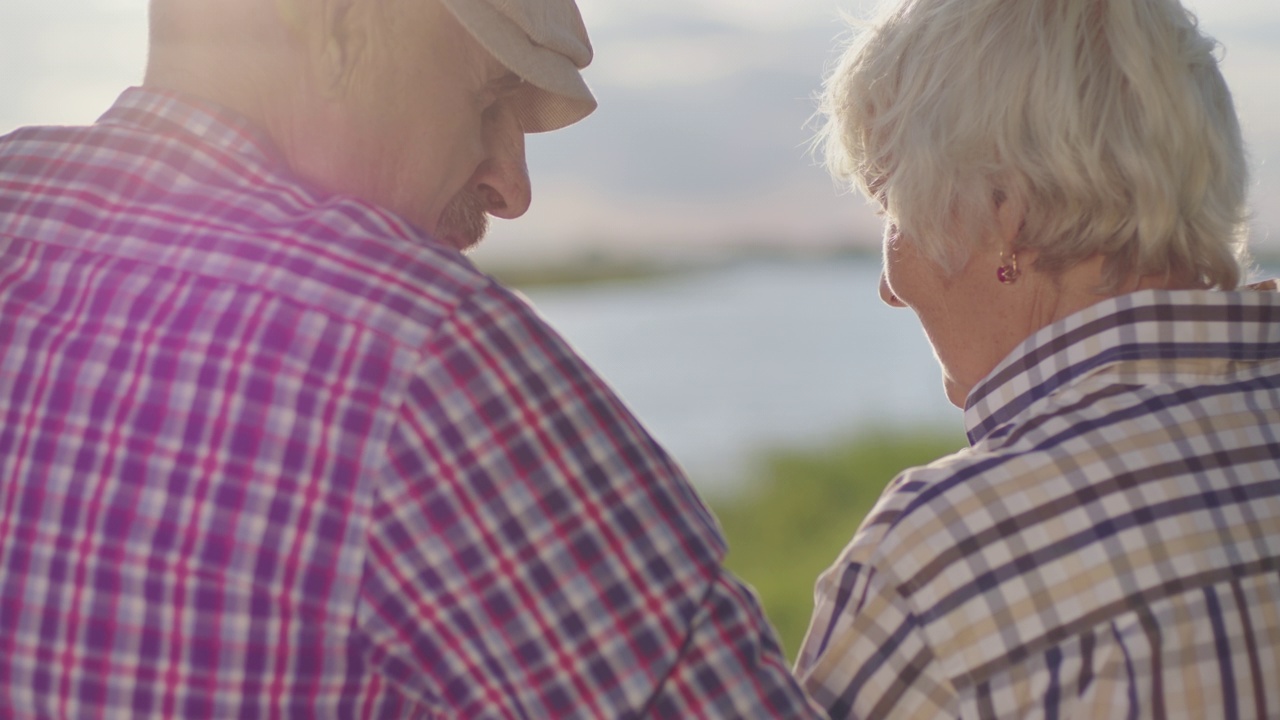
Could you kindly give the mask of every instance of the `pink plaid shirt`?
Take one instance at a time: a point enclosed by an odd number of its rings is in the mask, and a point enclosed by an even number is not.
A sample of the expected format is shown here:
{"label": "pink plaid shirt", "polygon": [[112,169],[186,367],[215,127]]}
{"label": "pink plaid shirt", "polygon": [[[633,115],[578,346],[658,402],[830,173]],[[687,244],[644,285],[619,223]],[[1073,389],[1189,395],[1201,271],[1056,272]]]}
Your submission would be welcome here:
{"label": "pink plaid shirt", "polygon": [[319,193],[290,176],[268,142],[236,116],[172,96],[133,88],[92,128],[24,128],[0,140],[0,715],[7,718],[129,717],[805,717],[813,715],[751,593],[720,567],[724,546],[715,524],[678,469],[609,390],[523,301],[402,221],[361,201]]}

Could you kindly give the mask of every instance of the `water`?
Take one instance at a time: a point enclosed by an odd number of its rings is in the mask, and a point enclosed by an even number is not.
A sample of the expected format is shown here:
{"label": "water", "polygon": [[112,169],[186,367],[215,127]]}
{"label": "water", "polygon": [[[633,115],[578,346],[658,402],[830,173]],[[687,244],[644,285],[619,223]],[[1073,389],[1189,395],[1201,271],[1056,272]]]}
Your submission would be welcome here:
{"label": "water", "polygon": [[874,260],[840,260],[743,263],[712,271],[641,282],[577,287],[534,288],[526,292],[537,308],[592,365],[707,493],[729,493],[750,474],[753,462],[769,449],[810,447],[838,441],[872,428],[945,428],[961,435],[961,412],[945,400],[935,358],[912,312],[883,306],[877,295],[878,265]]}
{"label": "water", "polygon": [[[593,366],[707,493],[729,493],[750,475],[753,463],[769,449],[812,447],[843,440],[871,429],[940,429],[962,434],[962,414],[944,398],[938,365],[913,313],[885,306],[877,296],[879,264],[871,258],[796,262],[747,262],[716,270],[649,281],[576,287],[533,288],[526,293],[542,313]],[[1273,263],[1254,274],[1261,277],[1280,277]]]}

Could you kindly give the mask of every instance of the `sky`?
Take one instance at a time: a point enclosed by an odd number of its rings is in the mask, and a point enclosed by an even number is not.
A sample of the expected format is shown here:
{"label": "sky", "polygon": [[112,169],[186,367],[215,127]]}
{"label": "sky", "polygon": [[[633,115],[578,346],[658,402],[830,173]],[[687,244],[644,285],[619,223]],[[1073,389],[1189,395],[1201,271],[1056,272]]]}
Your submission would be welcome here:
{"label": "sky", "polygon": [[[518,221],[499,221],[475,257],[481,264],[536,263],[590,257],[660,253],[696,256],[742,247],[824,248],[876,243],[879,224],[863,201],[834,184],[809,150],[816,94],[845,29],[839,12],[864,13],[873,0],[578,0],[597,55],[585,75],[601,103],[598,112],[571,128],[529,138],[528,151],[535,195],[531,210]],[[146,0],[5,0],[0,15],[0,131],[31,124],[91,123],[124,87],[140,82],[146,55]],[[1195,0],[1188,2],[1207,32],[1226,46],[1222,68],[1232,88],[1250,152],[1255,243],[1280,250],[1280,3],[1275,0]]]}

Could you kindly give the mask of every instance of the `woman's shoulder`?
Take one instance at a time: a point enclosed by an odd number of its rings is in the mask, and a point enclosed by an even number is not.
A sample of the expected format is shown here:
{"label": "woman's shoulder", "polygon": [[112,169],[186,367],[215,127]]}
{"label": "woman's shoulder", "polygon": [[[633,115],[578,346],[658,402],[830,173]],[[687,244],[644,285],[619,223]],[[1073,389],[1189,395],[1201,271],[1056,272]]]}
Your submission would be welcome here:
{"label": "woman's shoulder", "polygon": [[[1060,459],[1051,449],[1002,446],[994,448],[980,444],[899,473],[887,487],[845,551],[843,559],[891,574],[904,589],[922,590],[960,573],[971,580],[985,568],[998,567],[1009,560],[1014,552],[1011,548],[1026,544],[1020,535],[1030,531],[1042,536],[1048,515],[1070,515],[1070,508],[1077,507],[1080,488],[1064,475]],[[1052,533],[1070,534],[1072,524],[1088,524],[1088,518],[1083,517],[1052,525]],[[936,589],[928,595],[945,594],[945,589]],[[1035,545],[1048,539],[1037,537]]]}

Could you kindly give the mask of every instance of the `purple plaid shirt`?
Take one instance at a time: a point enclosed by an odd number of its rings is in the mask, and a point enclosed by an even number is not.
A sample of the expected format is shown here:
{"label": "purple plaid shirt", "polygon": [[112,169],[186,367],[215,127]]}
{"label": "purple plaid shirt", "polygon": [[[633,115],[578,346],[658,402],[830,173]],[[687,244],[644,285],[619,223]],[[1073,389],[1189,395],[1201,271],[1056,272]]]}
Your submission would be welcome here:
{"label": "purple plaid shirt", "polygon": [[268,141],[234,115],[167,95],[133,88],[92,128],[24,128],[0,140],[0,715],[7,718],[120,717],[807,717],[815,713],[791,676],[752,593],[720,567],[725,547],[715,524],[678,469],[609,390],[523,301],[399,219],[368,204],[319,192],[290,176]]}

